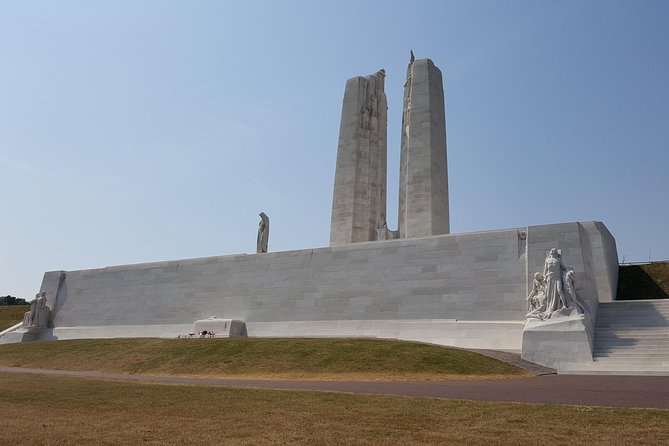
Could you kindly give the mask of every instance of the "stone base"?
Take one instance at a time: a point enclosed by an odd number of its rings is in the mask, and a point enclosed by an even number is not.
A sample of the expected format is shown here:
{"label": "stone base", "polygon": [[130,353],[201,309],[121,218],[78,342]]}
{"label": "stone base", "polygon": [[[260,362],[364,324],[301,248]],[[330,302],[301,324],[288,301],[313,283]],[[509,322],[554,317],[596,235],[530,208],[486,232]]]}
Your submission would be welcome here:
{"label": "stone base", "polygon": [[196,321],[193,325],[193,329],[192,333],[200,333],[206,330],[208,332],[213,332],[216,337],[245,337],[247,334],[246,329],[246,325],[244,321],[229,319],[220,319],[214,316],[208,319],[200,320]]}
{"label": "stone base", "polygon": [[593,326],[591,318],[586,315],[572,314],[562,316],[554,313],[551,318],[545,321],[534,319],[528,319],[524,328],[522,338],[522,347],[521,358],[544,366],[557,369],[559,374],[561,364],[586,363],[592,363],[592,341]]}
{"label": "stone base", "polygon": [[[301,337],[336,337],[394,339],[413,341],[464,348],[502,350],[520,353],[524,321],[467,321],[432,319],[428,320],[360,320],[257,322],[246,322],[229,319],[218,319],[218,321],[232,321],[231,331],[235,333],[235,321],[244,324],[245,331],[243,336],[292,338]],[[45,329],[39,339],[46,340],[121,338],[175,338],[206,329],[214,331],[217,337],[225,335],[223,331],[212,326],[199,325],[195,331],[193,324],[167,324],[165,325],[128,325],[61,327]]]}
{"label": "stone base", "polygon": [[6,333],[0,337],[0,344],[5,344],[22,342],[29,341],[34,341],[38,339],[39,332],[35,334],[34,329],[32,332],[27,329],[22,328]]}

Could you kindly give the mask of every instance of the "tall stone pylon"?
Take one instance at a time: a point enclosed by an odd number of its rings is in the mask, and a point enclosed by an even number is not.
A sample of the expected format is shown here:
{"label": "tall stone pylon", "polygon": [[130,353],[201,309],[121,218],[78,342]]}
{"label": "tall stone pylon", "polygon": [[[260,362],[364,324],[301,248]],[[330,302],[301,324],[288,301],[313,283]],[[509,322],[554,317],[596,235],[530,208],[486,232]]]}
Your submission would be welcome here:
{"label": "tall stone pylon", "polygon": [[386,217],[387,149],[387,103],[384,87],[385,71],[381,71],[364,77],[355,77],[348,80],[346,84],[341,117],[331,221],[330,246],[376,240],[376,228],[380,221]]}
{"label": "tall stone pylon", "polygon": [[398,220],[400,238],[411,238],[450,233],[447,166],[445,115],[444,96],[441,72],[430,59],[415,60],[412,52],[408,67],[404,95],[401,142],[400,181]]}

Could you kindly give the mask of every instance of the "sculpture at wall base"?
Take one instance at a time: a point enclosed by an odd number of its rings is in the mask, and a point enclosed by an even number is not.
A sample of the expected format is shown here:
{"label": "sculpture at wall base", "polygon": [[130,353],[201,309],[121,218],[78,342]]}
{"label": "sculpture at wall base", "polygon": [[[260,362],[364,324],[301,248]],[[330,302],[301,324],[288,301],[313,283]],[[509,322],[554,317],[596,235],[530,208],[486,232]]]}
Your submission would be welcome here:
{"label": "sculpture at wall base", "polygon": [[527,318],[532,318],[544,321],[552,317],[563,316],[582,315],[586,314],[586,308],[580,301],[575,291],[575,274],[573,268],[563,265],[561,253],[554,247],[549,253],[545,261],[543,274],[538,272],[534,274],[533,288],[527,298],[528,308]]}
{"label": "sculpture at wall base", "polygon": [[395,231],[389,230],[386,219],[382,216],[377,225],[376,230],[376,240],[382,240],[399,239],[399,230]]}
{"label": "sculpture at wall base", "polygon": [[528,313],[527,317],[533,317],[530,315],[542,313],[546,310],[546,297],[545,293],[546,289],[544,277],[541,273],[538,272],[534,274],[533,288],[527,298],[528,306]]}
{"label": "sculpture at wall base", "polygon": [[268,253],[269,223],[269,219],[267,215],[263,212],[258,215],[261,217],[261,221],[259,223],[257,239],[257,253]]}
{"label": "sculpture at wall base", "polygon": [[31,309],[24,314],[23,324],[23,328],[47,328],[51,310],[46,304],[47,299],[46,296],[46,292],[42,292],[37,294],[35,298],[31,303]]}

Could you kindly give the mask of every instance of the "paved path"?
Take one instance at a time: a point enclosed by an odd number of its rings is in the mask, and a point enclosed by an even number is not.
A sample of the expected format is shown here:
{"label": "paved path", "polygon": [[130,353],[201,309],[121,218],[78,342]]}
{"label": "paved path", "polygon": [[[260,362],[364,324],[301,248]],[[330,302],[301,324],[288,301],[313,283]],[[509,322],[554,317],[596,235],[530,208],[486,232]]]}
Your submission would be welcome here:
{"label": "paved path", "polygon": [[166,383],[213,386],[328,391],[368,394],[385,394],[421,397],[435,397],[473,400],[563,404],[599,406],[653,408],[669,409],[669,377],[663,376],[642,377],[638,376],[545,375],[532,378],[522,378],[476,381],[310,381],[288,380],[249,380],[132,375],[7,367],[0,367],[0,372],[27,373],[47,375],[57,375],[149,383]]}

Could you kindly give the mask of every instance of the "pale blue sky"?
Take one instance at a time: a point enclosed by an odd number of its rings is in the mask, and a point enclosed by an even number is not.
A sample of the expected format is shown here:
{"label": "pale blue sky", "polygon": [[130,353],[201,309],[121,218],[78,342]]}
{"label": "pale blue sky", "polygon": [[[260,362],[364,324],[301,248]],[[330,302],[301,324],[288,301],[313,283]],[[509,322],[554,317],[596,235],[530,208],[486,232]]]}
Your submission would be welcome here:
{"label": "pale blue sky", "polygon": [[271,218],[270,251],[327,246],[341,102],[346,79],[385,68],[388,103],[388,219],[393,229],[396,225],[402,87],[410,48],[418,58],[430,57],[445,75],[451,228],[456,233],[572,221],[602,220],[616,237],[620,259],[636,261],[669,259],[669,178],[669,2],[659,1],[306,1],[0,1],[0,289],[0,293],[32,298],[39,288],[44,271],[82,269],[118,264],[254,252],[259,211],[265,211]]}

